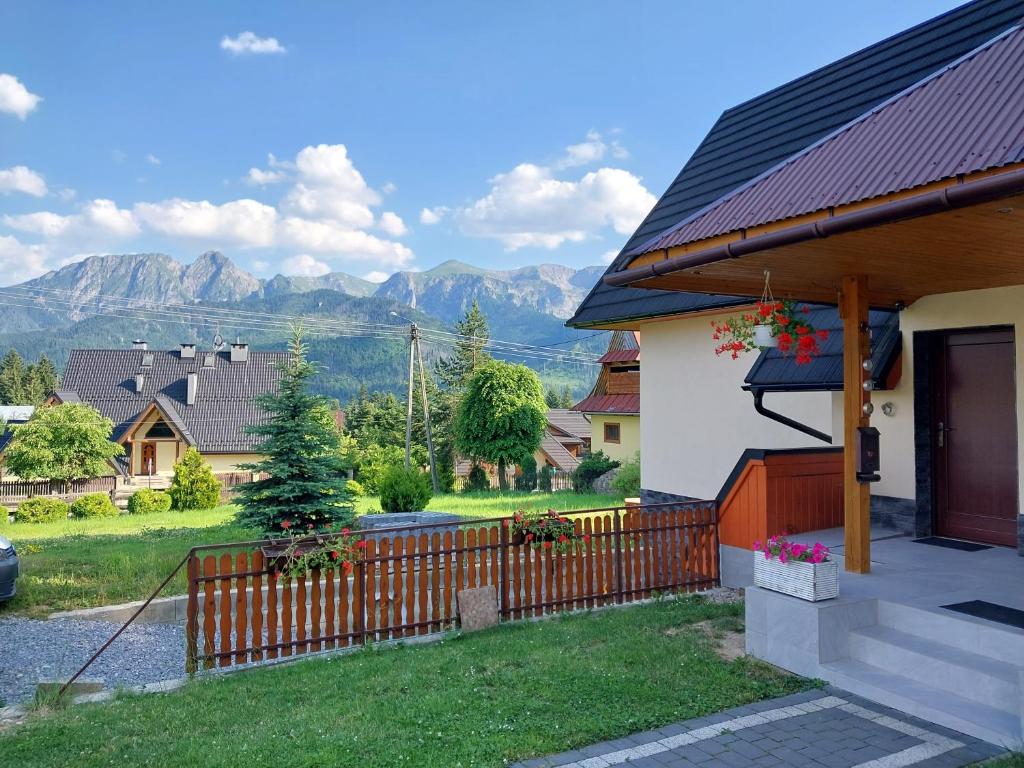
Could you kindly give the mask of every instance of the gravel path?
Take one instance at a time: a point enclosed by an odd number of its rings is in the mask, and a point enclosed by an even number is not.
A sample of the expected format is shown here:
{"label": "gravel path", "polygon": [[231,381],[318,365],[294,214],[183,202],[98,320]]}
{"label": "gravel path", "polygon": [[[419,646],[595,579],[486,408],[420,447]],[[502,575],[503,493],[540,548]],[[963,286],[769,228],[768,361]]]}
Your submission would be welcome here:
{"label": "gravel path", "polygon": [[[0,619],[0,706],[22,702],[32,698],[38,679],[67,679],[119,628],[114,623],[65,619],[39,620],[12,617]],[[184,676],[184,627],[176,625],[145,624],[131,626],[107,649],[85,674],[87,678],[100,679],[109,687],[145,684]]]}

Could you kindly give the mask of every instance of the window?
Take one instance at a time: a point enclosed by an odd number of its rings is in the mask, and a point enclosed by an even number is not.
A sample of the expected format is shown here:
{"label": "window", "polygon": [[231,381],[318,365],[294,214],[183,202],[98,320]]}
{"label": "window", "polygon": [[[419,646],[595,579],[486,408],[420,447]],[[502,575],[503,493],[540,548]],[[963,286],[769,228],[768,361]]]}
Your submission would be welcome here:
{"label": "window", "polygon": [[612,443],[616,444],[620,443],[620,424],[616,423],[604,423],[604,441],[607,443]]}
{"label": "window", "polygon": [[151,353],[146,353],[142,355],[141,363],[141,367],[148,368],[152,368],[154,361],[154,355]]}

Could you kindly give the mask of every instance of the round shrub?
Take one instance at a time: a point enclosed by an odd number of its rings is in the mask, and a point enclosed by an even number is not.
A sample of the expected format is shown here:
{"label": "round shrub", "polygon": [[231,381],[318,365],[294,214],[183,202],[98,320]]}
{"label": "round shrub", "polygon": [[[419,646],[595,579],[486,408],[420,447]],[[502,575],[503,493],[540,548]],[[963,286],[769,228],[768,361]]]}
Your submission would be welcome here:
{"label": "round shrub", "polygon": [[106,493],[93,493],[84,495],[72,502],[70,506],[71,517],[78,518],[113,517],[120,513]]}
{"label": "round shrub", "polygon": [[641,485],[640,464],[639,452],[633,460],[623,463],[618,473],[612,482],[612,487],[619,491],[624,497],[636,497],[640,496]]}
{"label": "round shrub", "polygon": [[355,480],[348,480],[345,485],[345,489],[348,494],[353,497],[361,497],[366,495],[365,490],[362,484]]}
{"label": "round shrub", "polygon": [[464,488],[464,492],[477,492],[490,490],[490,482],[486,472],[482,466],[478,464],[473,464],[468,475]]}
{"label": "round shrub", "polygon": [[145,514],[166,513],[171,509],[172,503],[171,496],[166,493],[149,489],[140,489],[130,496],[128,502],[128,514]]}
{"label": "round shrub", "polygon": [[69,512],[69,505],[60,499],[49,497],[34,497],[21,502],[18,506],[15,513],[15,521],[35,523],[49,522],[67,519]]}
{"label": "round shrub", "polygon": [[432,489],[430,476],[416,468],[390,467],[385,473],[380,484],[380,494],[381,506],[384,512],[411,512],[423,510],[432,497]]}
{"label": "round shrub", "polygon": [[610,458],[600,450],[586,455],[574,471],[572,477],[575,492],[588,492],[592,490],[594,480],[610,470],[620,466],[620,462]]}
{"label": "round shrub", "polygon": [[200,510],[211,509],[220,503],[221,485],[214,475],[210,466],[196,449],[190,447],[174,468],[174,476],[169,491],[175,510]]}

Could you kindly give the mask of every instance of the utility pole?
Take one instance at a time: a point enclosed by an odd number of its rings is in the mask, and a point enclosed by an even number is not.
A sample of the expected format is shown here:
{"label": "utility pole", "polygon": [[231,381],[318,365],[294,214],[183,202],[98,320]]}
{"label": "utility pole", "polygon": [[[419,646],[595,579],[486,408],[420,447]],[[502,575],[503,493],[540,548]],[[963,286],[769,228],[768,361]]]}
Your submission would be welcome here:
{"label": "utility pole", "polygon": [[405,466],[407,469],[411,467],[411,449],[413,402],[415,348],[417,341],[417,328],[415,323],[411,323],[410,330],[410,344],[408,377],[407,400],[406,440],[405,445]]}
{"label": "utility pole", "polygon": [[413,323],[412,330],[412,342],[415,346],[420,374],[421,396],[424,411],[425,429],[428,450],[431,479],[434,495],[438,494],[440,490],[435,461],[428,399],[424,366],[422,356],[418,329]]}

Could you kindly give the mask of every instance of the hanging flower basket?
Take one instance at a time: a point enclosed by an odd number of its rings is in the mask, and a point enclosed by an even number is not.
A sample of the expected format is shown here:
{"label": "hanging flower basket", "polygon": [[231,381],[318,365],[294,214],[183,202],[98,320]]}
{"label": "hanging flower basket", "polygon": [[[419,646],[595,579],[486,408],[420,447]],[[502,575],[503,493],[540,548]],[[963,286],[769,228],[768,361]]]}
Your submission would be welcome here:
{"label": "hanging flower basket", "polygon": [[768,540],[767,545],[762,549],[760,542],[755,542],[754,563],[754,582],[758,586],[809,601],[819,601],[838,597],[838,563],[830,557],[829,549],[819,542],[811,546],[789,542],[784,536],[774,536]]}
{"label": "hanging flower basket", "polygon": [[728,354],[733,359],[737,359],[740,353],[767,348],[777,348],[786,356],[792,355],[797,365],[805,364],[821,353],[819,343],[828,339],[828,329],[815,329],[807,319],[809,308],[788,300],[773,300],[769,302],[759,301],[756,305],[755,312],[729,318],[723,322],[712,321],[712,338],[718,343],[715,350],[717,355]]}

